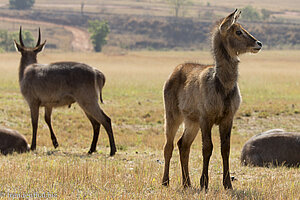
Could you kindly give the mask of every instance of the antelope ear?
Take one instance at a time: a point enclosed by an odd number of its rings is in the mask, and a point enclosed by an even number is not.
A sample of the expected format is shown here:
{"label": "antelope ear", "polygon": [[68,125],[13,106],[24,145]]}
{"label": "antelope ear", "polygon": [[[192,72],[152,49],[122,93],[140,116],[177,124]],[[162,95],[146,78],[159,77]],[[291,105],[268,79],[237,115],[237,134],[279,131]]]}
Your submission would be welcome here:
{"label": "antelope ear", "polygon": [[44,42],[36,47],[35,47],[33,51],[36,53],[38,53],[42,51],[43,51],[44,48],[46,43],[46,39]]}
{"label": "antelope ear", "polygon": [[21,52],[23,51],[23,47],[19,44],[15,41],[17,40],[14,40],[14,44],[16,51]]}
{"label": "antelope ear", "polygon": [[240,16],[241,12],[241,10],[237,10],[237,11],[234,16],[234,23],[237,21]]}
{"label": "antelope ear", "polygon": [[225,18],[224,19],[220,25],[220,27],[219,28],[222,34],[226,33],[226,32],[236,21],[240,15],[241,11],[240,10],[239,12],[237,8],[236,10]]}

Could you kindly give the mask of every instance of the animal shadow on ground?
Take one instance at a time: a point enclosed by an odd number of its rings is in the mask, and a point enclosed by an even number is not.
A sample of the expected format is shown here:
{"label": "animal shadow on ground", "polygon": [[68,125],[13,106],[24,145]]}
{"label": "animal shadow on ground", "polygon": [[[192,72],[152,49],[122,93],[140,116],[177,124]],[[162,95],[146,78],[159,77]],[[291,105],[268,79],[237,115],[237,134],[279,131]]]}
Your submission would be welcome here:
{"label": "animal shadow on ground", "polygon": [[241,189],[232,189],[234,190],[229,190],[228,192],[232,199],[259,199],[261,198],[261,194],[258,192],[254,190],[248,189],[245,190]]}
{"label": "animal shadow on ground", "polygon": [[63,151],[55,149],[56,150],[47,150],[35,151],[31,153],[42,156],[50,156],[65,157],[69,157],[84,158],[88,158],[97,156],[104,157],[108,158],[112,156],[106,155],[106,153],[99,153],[101,152],[94,154],[96,155],[86,153],[71,151],[72,152],[67,151]]}
{"label": "animal shadow on ground", "polygon": [[[259,199],[261,198],[261,194],[258,192],[254,190],[248,189],[235,189],[231,190],[227,190],[225,191],[228,197],[229,197],[232,199]],[[175,191],[180,194],[181,194],[183,198],[187,196],[185,195],[190,195],[195,196],[193,195],[198,195],[202,196],[203,194],[212,193],[217,196],[223,189],[221,188],[216,189],[212,188],[206,189],[208,190],[202,189],[201,191],[200,187],[195,187],[191,186],[193,187],[187,188],[180,187]]]}

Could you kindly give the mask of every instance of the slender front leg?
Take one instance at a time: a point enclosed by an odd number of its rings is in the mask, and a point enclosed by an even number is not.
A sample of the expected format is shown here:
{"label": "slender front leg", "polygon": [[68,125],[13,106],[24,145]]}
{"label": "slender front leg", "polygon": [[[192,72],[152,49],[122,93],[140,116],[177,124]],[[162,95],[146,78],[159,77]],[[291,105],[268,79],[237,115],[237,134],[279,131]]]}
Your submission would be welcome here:
{"label": "slender front leg", "polygon": [[230,140],[232,124],[232,120],[228,120],[230,121],[222,122],[219,127],[219,128],[221,143],[221,151],[223,163],[223,185],[225,189],[232,189],[232,186],[230,178],[229,165],[230,144]]}
{"label": "slender front leg", "polygon": [[45,120],[49,128],[51,136],[51,138],[54,148],[57,148],[58,146],[57,138],[56,137],[52,128],[51,122],[51,118],[52,108],[50,107],[45,107]]}
{"label": "slender front leg", "polygon": [[33,104],[35,105],[30,105],[31,116],[32,128],[32,133],[33,133],[32,137],[31,150],[35,150],[36,148],[36,140],[38,124],[39,110],[39,105]]}
{"label": "slender front leg", "polygon": [[205,190],[209,189],[208,188],[208,182],[209,180],[208,175],[208,171],[210,158],[212,154],[213,148],[213,144],[211,138],[211,134],[212,124],[210,124],[207,122],[203,122],[200,124],[202,135],[202,147],[203,163],[203,167],[202,174],[200,180],[200,185],[202,190],[205,186]]}

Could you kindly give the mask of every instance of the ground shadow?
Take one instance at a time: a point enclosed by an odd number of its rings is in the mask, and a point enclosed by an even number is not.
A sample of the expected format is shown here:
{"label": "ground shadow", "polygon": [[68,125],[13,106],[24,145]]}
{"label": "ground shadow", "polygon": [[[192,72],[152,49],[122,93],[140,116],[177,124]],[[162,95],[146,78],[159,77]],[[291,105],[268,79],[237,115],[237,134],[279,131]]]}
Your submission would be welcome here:
{"label": "ground shadow", "polygon": [[109,153],[101,152],[103,151],[95,152],[92,154],[87,153],[87,151],[70,151],[55,149],[53,150],[39,150],[31,152],[32,153],[37,155],[48,156],[66,157],[86,158],[103,157],[108,158],[112,156],[109,156]]}
{"label": "ground shadow", "polygon": [[212,189],[214,188],[208,188],[207,190],[203,189],[201,191],[200,187],[192,187],[188,188],[178,187],[176,190],[176,192],[180,194],[182,197],[183,198],[190,195],[194,197],[200,195],[200,197],[209,193],[214,193],[217,197],[221,190],[223,190],[226,192],[227,196],[231,199],[243,200],[246,199],[263,199],[262,194],[259,192],[251,189],[247,189],[243,190],[244,189],[239,189],[227,190],[225,191],[224,188]]}
{"label": "ground shadow", "polygon": [[228,192],[234,200],[235,199],[263,199],[261,193],[258,192],[254,190],[248,189],[244,190],[238,189],[234,189],[229,191]]}

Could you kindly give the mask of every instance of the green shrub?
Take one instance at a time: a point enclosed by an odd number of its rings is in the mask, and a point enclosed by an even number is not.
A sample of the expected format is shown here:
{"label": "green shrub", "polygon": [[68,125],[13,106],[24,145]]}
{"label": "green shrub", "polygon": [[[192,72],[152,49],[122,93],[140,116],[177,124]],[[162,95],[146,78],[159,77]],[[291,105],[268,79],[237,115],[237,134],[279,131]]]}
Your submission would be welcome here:
{"label": "green shrub", "polygon": [[104,21],[95,20],[91,20],[87,23],[89,23],[89,27],[88,30],[91,34],[91,38],[94,49],[97,52],[101,52],[102,48],[107,42],[107,35],[108,35],[110,31],[109,27],[108,22]]}
{"label": "green shrub", "polygon": [[23,10],[26,9],[30,9],[32,6],[33,8],[33,6],[35,2],[35,0],[9,0],[10,8],[15,9]]}
{"label": "green shrub", "polygon": [[242,9],[242,15],[241,15],[243,20],[252,21],[257,21],[261,19],[259,12],[256,11],[256,9],[249,5],[247,6],[246,7]]}
{"label": "green shrub", "polygon": [[[20,33],[16,32],[11,33],[6,30],[0,30],[0,49],[7,52],[8,51],[15,51],[14,44],[14,40],[18,41],[19,35],[19,34]],[[32,32],[27,31],[23,31],[22,37],[23,41],[26,46],[33,46],[34,44],[34,39],[31,33]]]}

